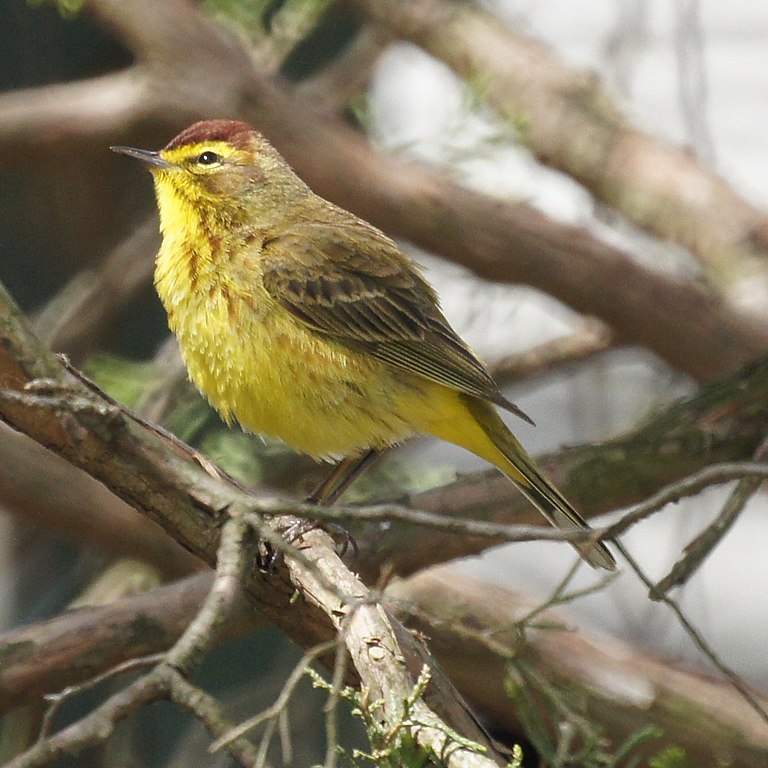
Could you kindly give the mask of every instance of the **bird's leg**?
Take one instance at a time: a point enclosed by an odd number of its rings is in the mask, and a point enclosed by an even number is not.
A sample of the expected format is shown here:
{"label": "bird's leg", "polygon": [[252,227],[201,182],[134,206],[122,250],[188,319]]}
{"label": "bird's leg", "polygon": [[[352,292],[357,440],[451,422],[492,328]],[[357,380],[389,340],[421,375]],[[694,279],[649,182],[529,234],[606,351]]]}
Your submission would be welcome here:
{"label": "bird's leg", "polygon": [[329,474],[313,491],[306,499],[306,503],[322,506],[329,506],[335,503],[342,494],[348,489],[351,484],[373,465],[380,455],[376,450],[370,450],[359,457],[349,458],[341,460],[332,470]]}
{"label": "bird's leg", "polygon": [[[312,492],[305,500],[305,503],[321,506],[329,506],[335,503],[354,481],[362,475],[378,458],[380,454],[374,450],[370,450],[361,456],[344,459],[334,466],[329,474]],[[283,533],[285,539],[293,543],[305,533],[318,527],[323,527],[333,536],[341,540],[340,556],[344,555],[351,544],[356,557],[359,550],[354,539],[343,527],[333,523],[323,524],[315,520],[307,518],[290,525]],[[275,552],[269,557],[268,568],[273,567],[276,560]]]}

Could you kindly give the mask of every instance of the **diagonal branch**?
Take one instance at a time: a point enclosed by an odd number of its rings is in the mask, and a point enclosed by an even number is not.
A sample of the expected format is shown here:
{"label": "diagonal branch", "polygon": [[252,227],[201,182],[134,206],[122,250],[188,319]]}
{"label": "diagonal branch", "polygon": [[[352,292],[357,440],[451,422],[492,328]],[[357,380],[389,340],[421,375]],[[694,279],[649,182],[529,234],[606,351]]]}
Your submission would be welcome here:
{"label": "diagonal branch", "polygon": [[106,75],[89,80],[7,92],[0,95],[0,144],[4,149],[1,163],[6,166],[21,165],[26,158],[33,157],[38,147],[66,142],[77,143],[87,139],[100,139],[123,130],[125,126],[155,108],[146,72],[134,67],[121,73]]}
{"label": "diagonal branch", "polygon": [[[690,765],[729,764],[757,768],[768,761],[768,732],[762,720],[730,685],[709,675],[697,674],[682,664],[645,654],[611,638],[567,630],[571,622],[557,611],[547,610],[527,631],[519,621],[538,606],[511,591],[475,580],[449,565],[427,571],[390,588],[391,597],[402,599],[415,627],[429,635],[440,658],[465,695],[495,722],[515,721],[515,728],[522,728],[505,682],[509,680],[510,666],[527,667],[567,695],[580,700],[591,722],[603,725],[603,734],[614,746],[636,733],[639,723],[656,725],[664,734],[640,747],[643,765],[667,743],[683,747]],[[534,707],[534,692],[527,687],[512,687],[512,696],[527,697]],[[768,696],[760,695],[761,706],[768,707]]]}
{"label": "diagonal branch", "polygon": [[[0,290],[0,417],[82,468],[168,531],[180,544],[211,564],[218,549],[220,524],[230,509],[251,509],[260,501],[218,474],[206,472],[183,446],[166,432],[151,427],[103,397],[75,376],[34,337],[8,295]],[[383,722],[394,728],[405,701],[426,664],[433,679],[430,705],[420,701],[417,707],[423,727],[415,729],[413,737],[424,749],[439,752],[453,744],[450,732],[456,732],[481,745],[487,756],[457,745],[446,764],[484,768],[505,763],[421,643],[403,629],[367,592],[363,584],[346,569],[335,553],[329,536],[314,530],[303,537],[303,553],[286,557],[281,569],[265,574],[252,568],[244,584],[249,600],[300,644],[309,647],[328,640],[340,626],[340,617],[348,616],[352,628],[343,636],[362,687],[384,701]],[[338,588],[329,589],[327,585],[340,585],[346,598],[340,600]],[[267,507],[279,512],[279,505],[267,500]],[[376,649],[375,638],[379,638],[383,656]],[[61,393],[66,392],[66,408],[62,407]]]}
{"label": "diagonal branch", "polygon": [[594,73],[568,68],[549,47],[514,32],[497,17],[473,4],[450,0],[348,0],[368,17],[391,32],[416,44],[445,63],[468,82],[480,83],[481,95],[504,116],[516,124],[523,124],[518,137],[542,162],[563,171],[587,187],[597,199],[612,206],[630,220],[662,238],[688,248],[727,286],[764,274],[768,250],[768,216],[743,198],[723,179],[683,148],[674,148],[630,125]]}
{"label": "diagonal branch", "polygon": [[[9,768],[30,768],[47,765],[60,755],[78,753],[85,747],[103,742],[111,734],[117,723],[134,713],[140,706],[165,698],[188,710],[201,720],[216,738],[232,729],[219,704],[211,697],[185,680],[183,676],[195,671],[218,637],[217,631],[240,594],[240,583],[251,556],[243,544],[249,529],[241,518],[231,517],[224,523],[219,548],[216,576],[202,606],[164,658],[148,673],[110,697],[89,714],[53,735],[44,735],[29,749],[19,755],[9,763]],[[237,738],[228,743],[227,750],[244,766],[254,765],[255,749],[245,738]]]}
{"label": "diagonal branch", "polygon": [[[190,120],[218,115],[239,116],[253,123],[277,145],[303,178],[320,193],[370,220],[386,231],[459,263],[485,277],[501,281],[526,283],[552,295],[582,313],[595,315],[612,327],[621,341],[648,347],[675,368],[703,381],[725,374],[759,355],[768,345],[768,331],[763,325],[741,317],[705,287],[644,268],[622,251],[599,241],[582,228],[555,222],[525,204],[511,204],[460,186],[443,174],[381,155],[369,143],[330,115],[313,110],[279,81],[256,72],[246,50],[184,0],[136,0],[128,4],[112,0],[91,0],[86,6],[101,22],[111,27],[139,56],[149,94],[120,125],[109,122],[103,144],[122,140],[138,127],[168,136]],[[22,139],[34,147],[55,137],[58,123],[51,121],[47,129],[29,133]],[[12,162],[18,152],[3,153]],[[0,146],[4,143],[0,118]],[[35,102],[33,91],[25,99]]]}
{"label": "diagonal branch", "polygon": [[[630,648],[615,640],[556,629],[570,623],[553,611],[537,617],[538,630],[531,627],[521,645],[519,620],[539,606],[512,591],[477,581],[449,565],[430,570],[391,586],[386,593],[413,625],[430,636],[436,653],[470,702],[491,721],[519,731],[522,727],[504,687],[506,661],[512,653],[521,663],[531,665],[541,675],[582,696],[591,711],[599,711],[605,734],[616,744],[631,736],[638,718],[663,728],[667,741],[684,747],[694,765],[707,765],[713,761],[712,748],[744,768],[763,766],[768,758],[768,732],[746,703],[725,683]],[[0,710],[97,674],[133,656],[165,651],[189,622],[211,585],[211,574],[204,574],[105,606],[77,610],[0,636]],[[245,601],[223,627],[223,635],[252,631],[259,621]],[[691,723],[704,723],[719,734],[716,739],[702,740]],[[140,645],[136,626],[152,626]],[[659,751],[651,742],[648,757]],[[688,713],[683,721],[677,713]]]}

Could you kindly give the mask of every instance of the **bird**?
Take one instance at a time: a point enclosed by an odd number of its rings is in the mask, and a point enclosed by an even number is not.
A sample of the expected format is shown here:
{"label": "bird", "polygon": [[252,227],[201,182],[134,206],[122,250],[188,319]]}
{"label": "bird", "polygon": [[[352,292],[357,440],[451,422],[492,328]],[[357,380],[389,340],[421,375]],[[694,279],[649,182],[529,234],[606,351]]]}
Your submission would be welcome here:
{"label": "bird", "polygon": [[[246,431],[279,438],[296,451],[320,460],[338,462],[335,471],[310,500],[320,504],[336,497],[382,451],[418,435],[430,435],[462,447],[498,468],[554,526],[568,531],[590,529],[584,519],[542,472],[504,422],[497,408],[530,422],[530,418],[503,395],[486,367],[446,320],[436,293],[413,260],[378,228],[314,193],[259,131],[238,120],[216,119],[193,123],[158,151],[115,145],[111,150],[141,161],[152,173],[163,239],[155,261],[154,283],[192,382],[229,425],[236,422]],[[594,567],[613,571],[616,561],[602,540],[571,542],[585,561]]]}

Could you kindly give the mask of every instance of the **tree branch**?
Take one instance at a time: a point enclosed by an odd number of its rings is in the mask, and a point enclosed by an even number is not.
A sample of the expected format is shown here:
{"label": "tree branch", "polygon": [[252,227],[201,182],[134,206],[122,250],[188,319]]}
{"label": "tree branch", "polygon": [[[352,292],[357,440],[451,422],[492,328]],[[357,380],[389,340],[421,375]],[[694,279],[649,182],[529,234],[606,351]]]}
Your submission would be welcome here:
{"label": "tree branch", "polygon": [[110,493],[104,486],[30,439],[0,422],[0,499],[3,511],[58,535],[77,541],[86,547],[119,556],[141,559],[157,567],[166,578],[176,578],[202,567],[202,563],[180,547],[157,526]]}
{"label": "tree branch", "polygon": [[[152,68],[139,78],[151,83],[151,91],[133,113],[104,133],[104,144],[124,139],[138,126],[152,125],[152,134],[174,131],[191,120],[216,115],[239,116],[257,125],[286,156],[302,177],[320,193],[372,221],[386,231],[466,266],[482,276],[508,282],[524,282],[552,295],[580,312],[595,315],[612,327],[621,341],[648,347],[674,367],[698,379],[710,379],[731,371],[760,354],[768,345],[768,330],[762,325],[737,315],[718,297],[701,286],[645,269],[624,252],[598,241],[584,229],[554,222],[525,204],[509,204],[459,186],[441,174],[379,155],[365,140],[327,114],[319,113],[294,97],[285,86],[254,71],[247,52],[184,0],[136,0],[129,5],[113,0],[91,0],[86,6],[140,55],[141,66]],[[51,131],[40,129],[15,136],[30,149],[51,139]],[[7,162],[18,155],[12,151],[3,154]],[[0,144],[7,146],[2,130],[0,121]],[[0,117],[4,114],[4,97],[0,101]],[[34,103],[34,91],[24,98]]]}
{"label": "tree branch", "polygon": [[470,83],[477,83],[483,97],[514,124],[524,124],[518,136],[540,161],[566,173],[587,187],[597,199],[612,206],[633,222],[662,238],[688,248],[714,273],[718,281],[744,291],[746,281],[761,277],[768,288],[765,263],[768,258],[768,216],[737,194],[729,184],[684,149],[674,148],[628,124],[596,74],[567,67],[547,46],[516,33],[495,16],[473,4],[444,0],[347,0],[392,33],[424,48]]}
{"label": "tree branch", "polygon": [[[260,501],[218,475],[204,471],[190,452],[164,431],[154,429],[100,396],[60,364],[29,331],[9,297],[0,288],[0,417],[87,471],[128,502],[166,529],[180,544],[210,563],[216,556],[221,518],[231,509],[253,509]],[[430,687],[435,699],[430,705],[415,703],[424,727],[413,734],[424,749],[440,750],[450,744],[452,729],[484,747],[487,758],[457,745],[445,762],[452,766],[484,766],[505,764],[420,643],[366,596],[365,588],[341,563],[328,536],[318,530],[303,536],[303,552],[285,557],[284,567],[265,575],[255,570],[249,573],[244,585],[250,600],[305,648],[327,641],[345,615],[353,628],[345,634],[355,670],[365,689],[383,697],[383,719],[394,728],[404,696],[411,692],[426,663],[436,683]],[[377,637],[385,654],[379,656],[373,648]],[[280,506],[268,501],[266,508],[278,511]],[[66,392],[66,408],[62,407],[61,391]],[[339,600],[339,585],[347,598]],[[301,600],[293,599],[297,589]]]}
{"label": "tree branch", "polygon": [[[749,768],[763,767],[768,759],[768,733],[762,720],[729,684],[645,654],[609,638],[568,631],[570,622],[553,610],[536,614],[536,627],[522,628],[518,622],[538,606],[516,593],[473,579],[462,572],[459,579],[450,565],[417,575],[388,591],[411,607],[411,623],[430,637],[432,647],[463,693],[496,723],[511,722],[521,731],[520,713],[508,694],[516,688],[508,675],[516,668],[529,668],[537,677],[548,681],[565,696],[580,701],[591,722],[599,723],[613,748],[632,737],[639,723],[656,725],[663,734],[661,744],[656,738],[641,745],[637,756],[647,759],[669,744],[682,746],[691,765],[733,764]],[[536,691],[524,685],[516,692],[536,708]],[[768,706],[768,698],[760,696],[763,706]]]}
{"label": "tree branch", "polygon": [[[41,737],[37,743],[10,762],[7,768],[32,768],[46,765],[61,754],[76,754],[85,747],[102,742],[111,734],[117,723],[134,713],[139,707],[165,697],[192,713],[202,721],[216,738],[232,729],[218,703],[200,689],[191,684],[183,677],[196,669],[216,640],[218,627],[224,621],[240,592],[240,584],[251,556],[242,543],[249,529],[240,517],[230,517],[223,526],[217,561],[217,572],[202,606],[161,662],[148,673],[109,698],[89,714],[53,735]],[[239,737],[227,743],[227,750],[246,768],[254,764],[255,749],[245,738]]]}
{"label": "tree branch", "polygon": [[[565,630],[571,625],[553,610],[541,614],[536,603],[514,592],[476,580],[448,565],[425,572],[390,587],[387,594],[410,624],[429,635],[434,651],[470,702],[493,723],[521,734],[524,727],[504,685],[509,657],[585,700],[585,707],[602,724],[604,736],[615,746],[631,736],[637,720],[657,725],[664,733],[664,742],[683,745],[693,765],[710,765],[718,759],[748,768],[762,768],[768,758],[768,737],[758,718],[727,684],[632,649],[618,641]],[[211,584],[211,574],[202,574],[144,595],[125,598],[109,606],[79,610],[0,636],[0,708],[75,682],[74,660],[77,656],[81,676],[90,677],[132,656],[164,651],[173,644],[195,613]],[[224,626],[223,636],[252,630],[257,625],[254,611],[243,601]],[[519,621],[536,609],[536,628],[528,628],[522,642]],[[695,723],[705,723],[718,734],[718,739],[700,739]],[[658,741],[649,741],[641,753],[647,757],[658,752]],[[140,640],[134,628],[148,625],[154,629]]]}

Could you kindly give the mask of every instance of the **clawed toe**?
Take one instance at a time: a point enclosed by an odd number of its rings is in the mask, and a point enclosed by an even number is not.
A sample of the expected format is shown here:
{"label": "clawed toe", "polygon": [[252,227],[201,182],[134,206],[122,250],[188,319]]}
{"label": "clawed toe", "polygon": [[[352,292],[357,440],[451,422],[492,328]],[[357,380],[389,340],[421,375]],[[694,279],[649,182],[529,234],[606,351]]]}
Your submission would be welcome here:
{"label": "clawed toe", "polygon": [[[308,518],[293,520],[281,533],[283,538],[289,545],[296,545],[305,534],[316,529],[321,529],[333,538],[338,556],[343,558],[351,547],[356,559],[359,554],[359,548],[353,536],[343,527],[334,523],[326,523]],[[273,547],[269,543],[265,543],[259,564],[260,569],[265,572],[272,572],[280,561],[281,552]]]}

